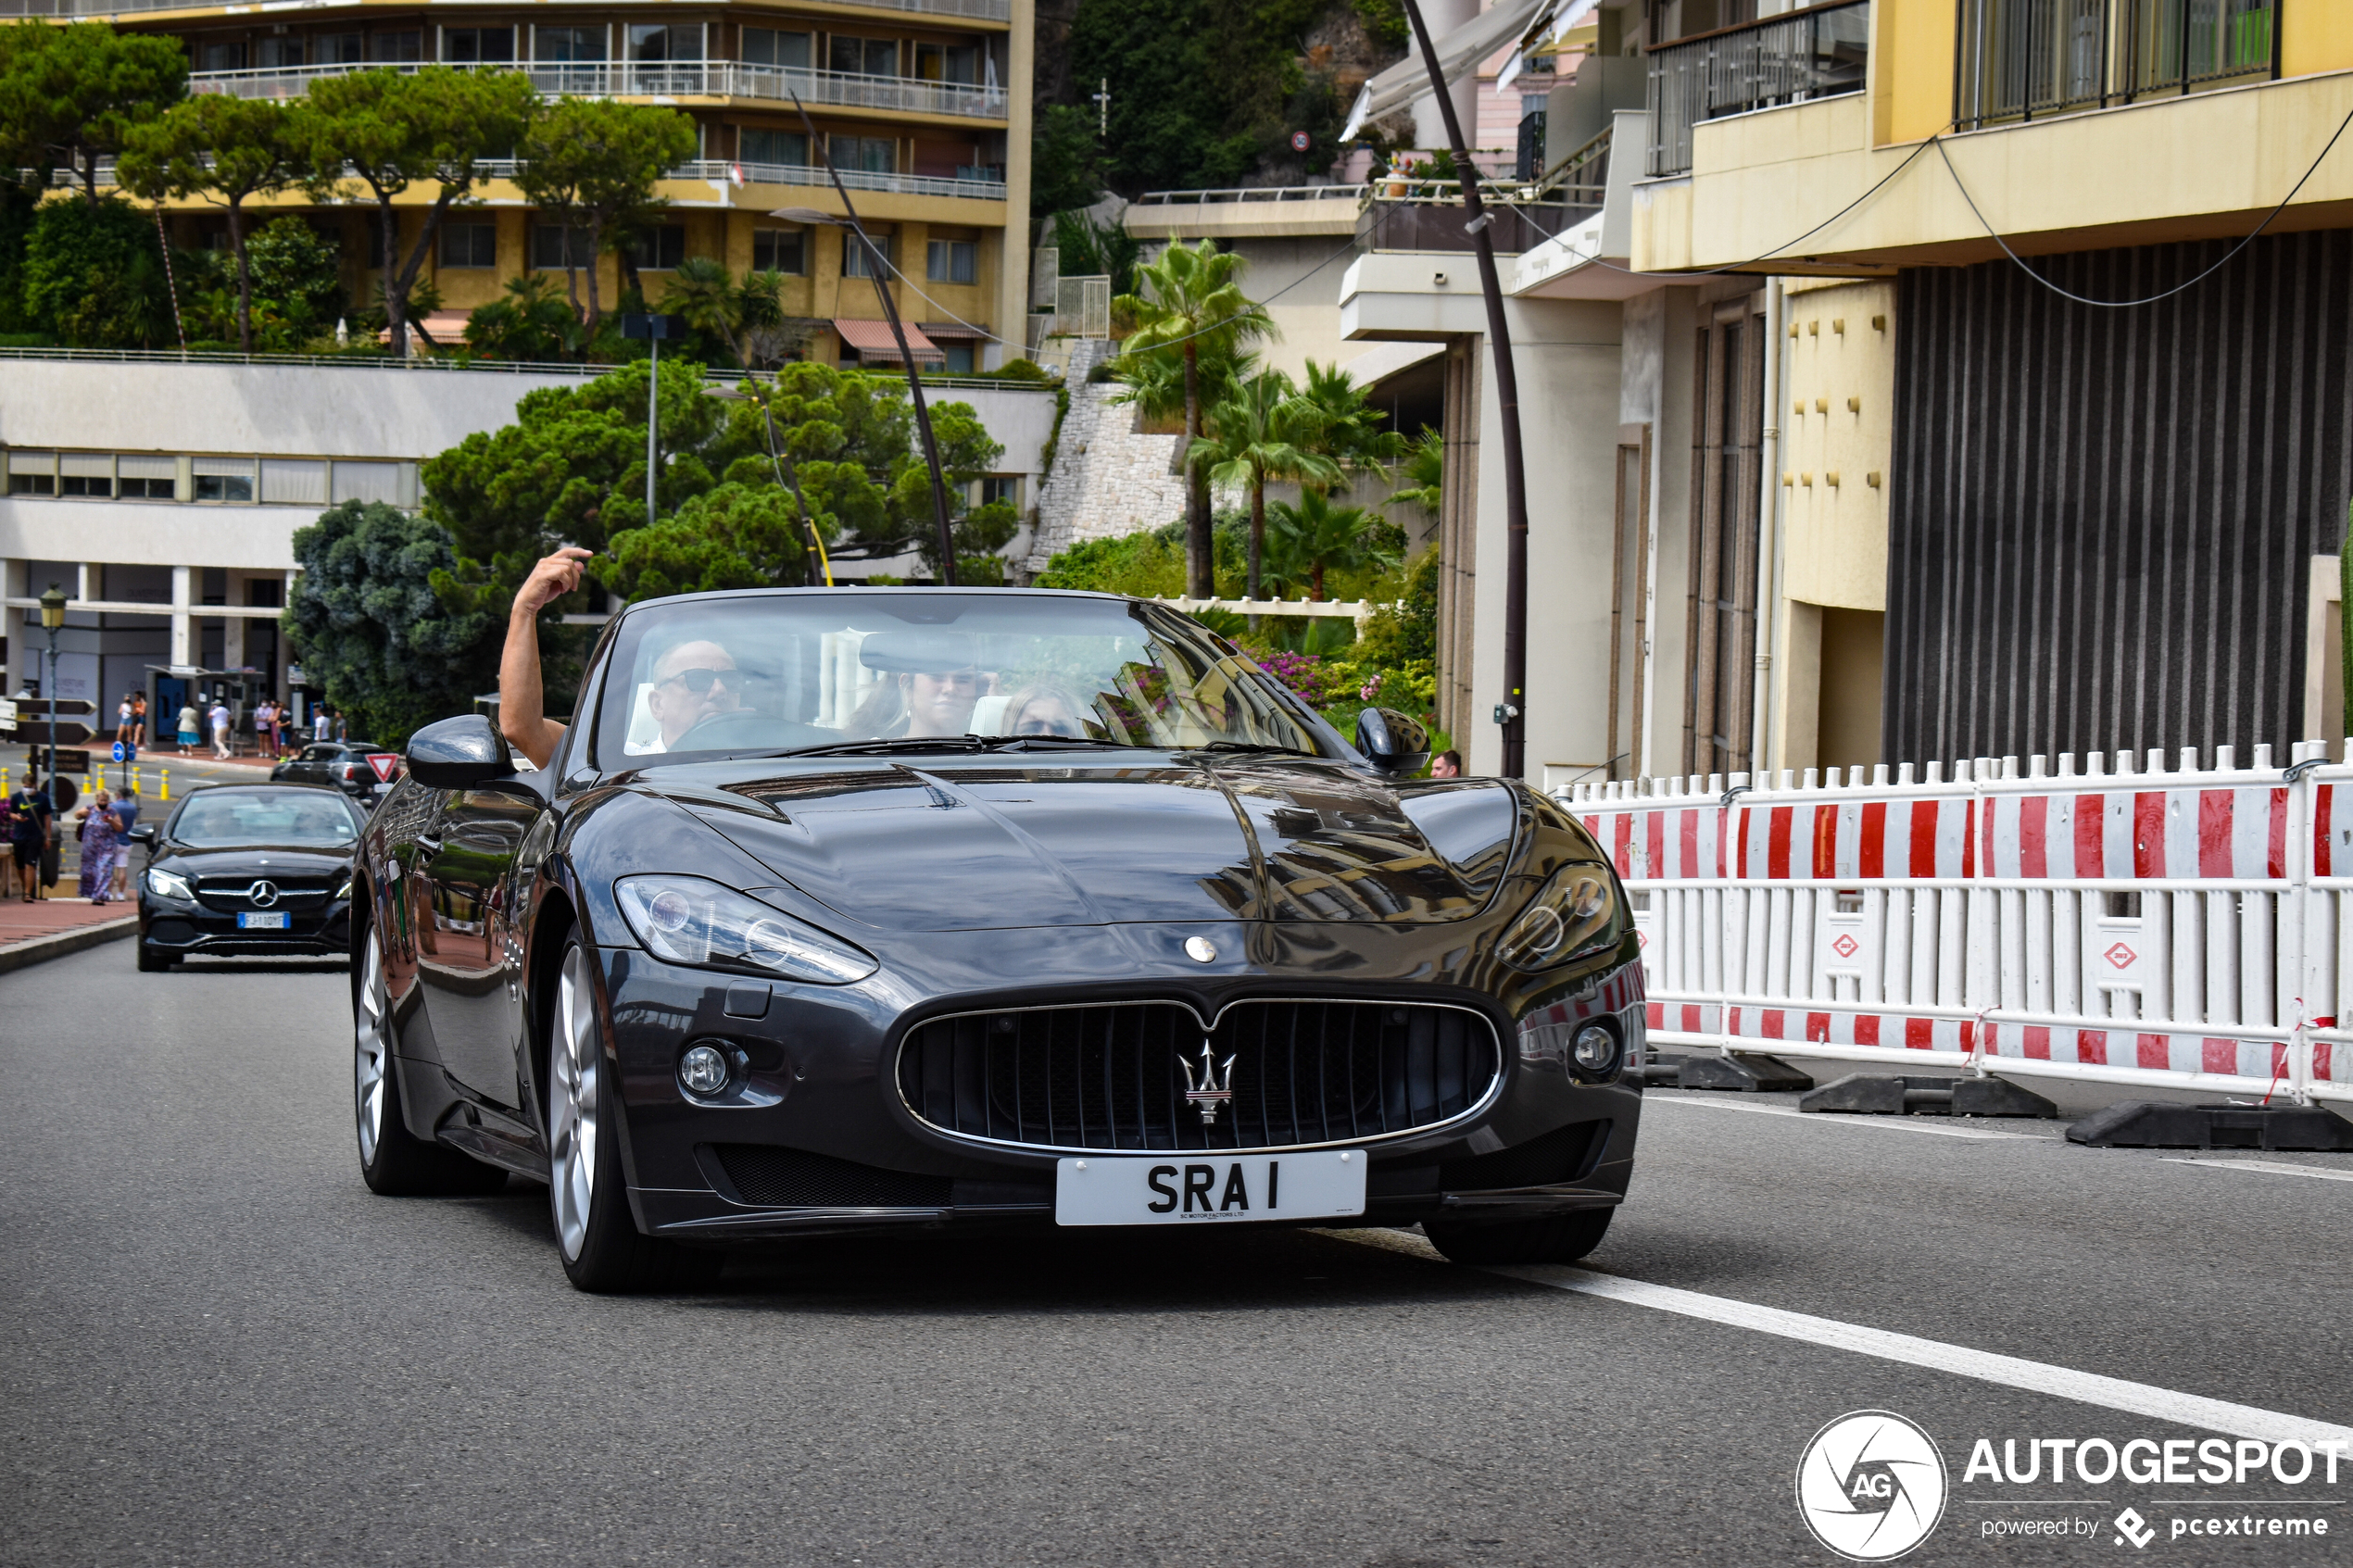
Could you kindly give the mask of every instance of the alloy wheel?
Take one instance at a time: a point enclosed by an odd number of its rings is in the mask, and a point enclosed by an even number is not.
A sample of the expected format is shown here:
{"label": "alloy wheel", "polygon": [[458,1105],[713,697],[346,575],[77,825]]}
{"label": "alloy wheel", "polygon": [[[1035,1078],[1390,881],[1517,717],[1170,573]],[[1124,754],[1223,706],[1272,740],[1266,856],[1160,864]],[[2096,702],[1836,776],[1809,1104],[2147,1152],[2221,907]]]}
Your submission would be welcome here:
{"label": "alloy wheel", "polygon": [[585,950],[574,945],[564,957],[558,990],[554,1036],[550,1043],[549,1112],[550,1195],[555,1223],[564,1258],[577,1261],[585,1243],[593,1199],[601,1095],[601,1054],[594,991]]}
{"label": "alloy wheel", "polygon": [[388,991],[380,941],[372,930],[368,937],[355,1017],[355,1075],[358,1135],[363,1165],[372,1166],[383,1134],[390,1040]]}

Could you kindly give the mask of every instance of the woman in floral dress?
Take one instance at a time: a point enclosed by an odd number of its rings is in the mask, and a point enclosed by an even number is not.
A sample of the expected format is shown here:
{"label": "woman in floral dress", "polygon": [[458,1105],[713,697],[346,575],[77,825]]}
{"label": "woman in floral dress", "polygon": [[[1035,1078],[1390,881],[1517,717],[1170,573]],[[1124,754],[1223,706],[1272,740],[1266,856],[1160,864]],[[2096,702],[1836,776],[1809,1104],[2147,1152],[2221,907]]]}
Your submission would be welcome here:
{"label": "woman in floral dress", "polygon": [[112,809],[110,793],[102,787],[95,791],[91,804],[84,810],[79,831],[81,846],[80,896],[98,905],[108,901],[112,895],[112,871],[123,847],[120,823]]}

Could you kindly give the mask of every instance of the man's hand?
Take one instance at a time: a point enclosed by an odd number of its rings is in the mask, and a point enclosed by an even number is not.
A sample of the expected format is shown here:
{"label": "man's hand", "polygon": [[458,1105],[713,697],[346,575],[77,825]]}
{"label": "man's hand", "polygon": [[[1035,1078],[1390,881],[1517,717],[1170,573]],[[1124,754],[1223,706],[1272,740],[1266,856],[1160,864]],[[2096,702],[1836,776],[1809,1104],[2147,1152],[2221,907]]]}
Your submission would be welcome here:
{"label": "man's hand", "polygon": [[582,546],[565,546],[537,562],[518,590],[511,610],[512,617],[534,617],[550,602],[578,588],[587,561],[592,558],[592,552]]}

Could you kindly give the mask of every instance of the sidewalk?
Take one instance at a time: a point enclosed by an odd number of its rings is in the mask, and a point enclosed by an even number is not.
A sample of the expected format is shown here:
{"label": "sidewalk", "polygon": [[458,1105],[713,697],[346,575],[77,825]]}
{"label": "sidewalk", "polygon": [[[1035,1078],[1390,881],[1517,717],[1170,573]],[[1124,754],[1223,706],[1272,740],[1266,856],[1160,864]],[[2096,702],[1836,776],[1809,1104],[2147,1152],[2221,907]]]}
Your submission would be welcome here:
{"label": "sidewalk", "polygon": [[[136,905],[133,899],[95,905],[69,894],[29,904],[13,896],[0,900],[0,972],[63,951],[131,935],[136,930]],[[60,883],[61,893],[71,885]]]}

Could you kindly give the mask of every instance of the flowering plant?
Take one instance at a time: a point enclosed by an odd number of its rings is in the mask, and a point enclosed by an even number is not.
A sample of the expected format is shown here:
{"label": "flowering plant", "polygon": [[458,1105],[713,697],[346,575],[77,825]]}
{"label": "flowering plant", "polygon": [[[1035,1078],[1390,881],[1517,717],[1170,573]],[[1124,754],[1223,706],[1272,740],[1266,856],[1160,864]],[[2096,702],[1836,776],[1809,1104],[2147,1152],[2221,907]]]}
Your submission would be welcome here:
{"label": "flowering plant", "polygon": [[1277,650],[1263,656],[1259,660],[1261,667],[1295,693],[1312,703],[1321,698],[1321,656]]}

